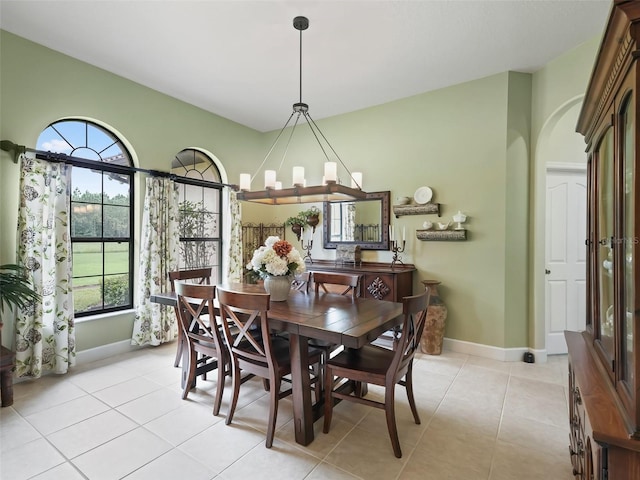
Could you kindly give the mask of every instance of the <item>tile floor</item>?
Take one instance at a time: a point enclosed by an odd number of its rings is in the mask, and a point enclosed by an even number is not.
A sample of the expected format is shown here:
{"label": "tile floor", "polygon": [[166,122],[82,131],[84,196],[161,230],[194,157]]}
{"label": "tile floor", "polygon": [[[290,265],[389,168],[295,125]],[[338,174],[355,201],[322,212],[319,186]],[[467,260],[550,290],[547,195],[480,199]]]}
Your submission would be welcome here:
{"label": "tile floor", "polygon": [[[422,423],[414,425],[403,388],[398,387],[397,414],[403,458],[395,459],[389,442],[383,410],[343,402],[336,407],[330,434],[322,434],[322,419],[315,423],[316,439],[306,448],[295,443],[292,433],[292,411],[290,399],[281,400],[278,418],[278,429],[272,450],[264,447],[268,400],[260,381],[254,379],[243,386],[232,426],[223,424],[231,389],[226,390],[220,416],[214,417],[211,412],[216,381],[200,381],[198,389],[190,393],[188,400],[180,400],[179,370],[172,366],[176,344],[170,344],[76,367],[71,374],[15,384],[14,406],[0,409],[0,478],[4,480],[35,479],[150,479],[226,480],[263,479],[307,480],[332,479],[407,479],[572,480],[568,449],[566,356],[551,357],[546,364],[504,363],[447,351],[438,356],[421,355],[415,359],[414,376],[416,395]],[[372,386],[368,395],[380,395],[380,390]]]}

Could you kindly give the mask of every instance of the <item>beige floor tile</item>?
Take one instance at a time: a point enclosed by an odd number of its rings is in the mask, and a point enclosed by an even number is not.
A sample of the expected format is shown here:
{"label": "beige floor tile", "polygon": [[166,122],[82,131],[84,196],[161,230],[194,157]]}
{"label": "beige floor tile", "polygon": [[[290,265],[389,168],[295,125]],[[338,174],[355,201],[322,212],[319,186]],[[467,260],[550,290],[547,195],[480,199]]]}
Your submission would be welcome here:
{"label": "beige floor tile", "polygon": [[127,480],[174,480],[178,479],[199,480],[208,480],[215,477],[215,473],[189,456],[178,450],[173,449],[145,465],[124,478]]}
{"label": "beige floor tile", "polygon": [[325,461],[356,476],[369,479],[389,479],[396,478],[406,462],[407,455],[412,451],[412,446],[400,444],[405,458],[398,459],[394,455],[392,446],[388,436],[374,435],[367,431],[356,426],[342,440],[330,454],[326,457]]}
{"label": "beige floor tile", "polygon": [[468,355],[449,352],[444,355],[417,355],[414,361],[417,365],[413,368],[418,368],[442,375],[452,378],[458,375],[462,367],[466,362],[468,358]]}
{"label": "beige floor tile", "polygon": [[56,406],[27,416],[24,418],[39,431],[42,435],[47,435],[89,418],[109,410],[109,407],[99,400],[91,396],[87,395]]}
{"label": "beige floor tile", "polygon": [[7,449],[16,447],[40,438],[41,434],[11,407],[0,408],[0,452]]}
{"label": "beige floor tile", "polygon": [[74,458],[117,437],[138,427],[137,424],[123,415],[113,410],[110,410],[95,416],[49,435],[48,440],[64,455],[70,459]]}
{"label": "beige floor tile", "polygon": [[222,421],[218,423],[176,447],[182,452],[192,457],[216,473],[220,473],[257,446],[264,448],[265,437],[263,433],[243,424],[225,425]]}
{"label": "beige floor tile", "polygon": [[295,441],[295,433],[293,419],[276,432],[275,438],[288,443],[319,459],[323,459],[334,449],[336,445],[348,432],[354,428],[353,424],[334,419],[328,433],[323,433],[323,418],[319,418],[314,424],[314,439],[309,445],[303,446],[299,444]]}
{"label": "beige floor tile", "polygon": [[542,479],[565,480],[573,480],[572,469],[567,451],[559,452],[555,455],[543,450],[538,449],[534,444],[530,448],[526,449],[514,444],[498,441],[496,447],[490,476],[489,480],[512,480],[516,478],[520,480],[538,480]]}
{"label": "beige floor tile", "polygon": [[84,480],[85,478],[75,467],[68,462],[66,462],[55,467],[31,478],[31,480]]}
{"label": "beige floor tile", "polygon": [[524,448],[529,448],[534,444],[539,451],[547,451],[551,454],[559,452],[566,453],[569,443],[569,425],[568,420],[564,426],[556,426],[547,423],[518,416],[505,412],[502,419],[498,436],[499,440],[520,446]]}
{"label": "beige floor tile", "polygon": [[145,428],[154,433],[168,442],[175,446],[179,445],[212,426],[220,422],[224,422],[224,415],[214,416],[211,408],[196,402],[191,402],[185,399],[182,406],[163,415],[145,424]]}
{"label": "beige floor tile", "polygon": [[163,387],[157,383],[142,377],[137,377],[132,379],[95,392],[92,394],[111,407],[115,407],[155,391],[159,390]]}
{"label": "beige floor tile", "polygon": [[568,408],[565,387],[551,383],[512,377],[509,384],[504,407],[505,412],[525,418],[529,418],[561,427],[568,423]]}
{"label": "beige floor tile", "polygon": [[0,452],[0,460],[2,479],[19,480],[28,479],[35,475],[50,469],[65,462],[64,457],[58,452],[43,438],[39,438],[30,442],[19,445],[14,448],[6,449]]}
{"label": "beige floor tile", "polygon": [[182,406],[182,398],[170,389],[162,388],[117,407],[116,410],[142,425],[167,413]]}
{"label": "beige floor tile", "polygon": [[124,368],[117,365],[106,365],[93,369],[89,369],[80,373],[73,373],[68,380],[87,392],[92,393],[132,379],[138,377],[138,370],[133,368]]}
{"label": "beige floor tile", "polygon": [[143,466],[172,449],[170,444],[143,428],[139,427],[93,449],[73,459],[72,463],[85,475],[92,480],[113,480],[122,478]]}
{"label": "beige floor tile", "polygon": [[[59,405],[69,401],[86,395],[86,391],[71,383],[69,379],[55,375],[46,375],[39,379],[33,380],[22,381],[14,385],[14,400],[13,407],[20,415],[25,416]],[[43,403],[43,398],[48,399]]]}
{"label": "beige floor tile", "polygon": [[263,444],[256,445],[247,455],[224,470],[221,475],[224,479],[233,480],[243,480],[247,479],[264,480],[280,479],[295,480],[304,480],[320,461],[318,459],[309,455],[289,444],[275,439],[271,449],[264,448]]}
{"label": "beige floor tile", "polygon": [[361,477],[357,477],[351,474],[332,465],[323,462],[318,465],[314,469],[304,480],[354,480],[361,479]]}

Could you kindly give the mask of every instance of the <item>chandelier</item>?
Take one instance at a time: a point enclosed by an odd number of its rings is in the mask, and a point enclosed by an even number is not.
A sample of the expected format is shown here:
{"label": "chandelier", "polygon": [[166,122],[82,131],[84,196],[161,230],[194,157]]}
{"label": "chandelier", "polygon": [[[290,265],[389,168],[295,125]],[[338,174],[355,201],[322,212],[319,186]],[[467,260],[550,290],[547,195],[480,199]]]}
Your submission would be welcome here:
{"label": "chandelier", "polygon": [[[237,195],[237,200],[273,205],[280,204],[311,203],[327,201],[345,201],[363,199],[368,195],[362,189],[362,172],[350,172],[310,115],[308,104],[302,102],[302,32],[308,28],[309,20],[305,17],[299,16],[294,18],[293,23],[294,28],[300,32],[300,92],[299,101],[293,104],[293,110],[284,126],[280,131],[254,176],[246,173],[240,173],[240,190]],[[275,148],[287,127],[295,119],[286,145],[280,167],[282,167],[290,143],[298,123],[301,118],[305,120],[325,157],[323,181],[319,185],[307,186],[304,174],[304,167],[294,165],[292,187],[282,188],[282,182],[277,180],[277,172],[273,170],[264,170],[264,190],[256,191],[251,191],[251,183],[262,168]],[[338,162],[345,169],[350,181],[350,187],[341,183],[338,176]],[[339,162],[331,160],[330,153]]]}

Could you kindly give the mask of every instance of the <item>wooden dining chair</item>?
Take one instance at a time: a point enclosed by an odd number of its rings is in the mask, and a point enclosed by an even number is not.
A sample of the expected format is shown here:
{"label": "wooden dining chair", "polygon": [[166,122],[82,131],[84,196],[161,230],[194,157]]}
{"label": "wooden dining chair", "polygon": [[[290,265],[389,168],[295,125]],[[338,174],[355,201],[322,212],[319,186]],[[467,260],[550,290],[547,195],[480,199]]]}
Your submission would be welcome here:
{"label": "wooden dining chair", "polygon": [[177,296],[177,304],[176,309],[182,334],[185,340],[185,348],[189,349],[187,378],[184,384],[182,398],[186,399],[190,390],[195,387],[196,377],[215,369],[218,370],[216,392],[213,410],[214,416],[219,414],[224,387],[225,377],[231,374],[230,361],[230,356],[223,340],[221,329],[216,320],[214,303],[216,287],[211,285],[199,285],[180,282],[175,282],[175,289]]}
{"label": "wooden dining chair", "polygon": [[[388,429],[395,456],[401,459],[402,453],[398,437],[395,414],[395,384],[405,386],[411,410],[416,424],[421,424],[413,395],[412,372],[413,359],[419,345],[426,317],[430,292],[426,291],[420,295],[403,297],[403,319],[402,328],[392,350],[369,344],[359,349],[349,349],[328,360],[325,366],[324,434],[329,432],[332,416],[334,398],[363,404],[385,410]],[[348,380],[356,382],[375,384],[385,387],[385,401],[381,402],[359,396],[357,389],[353,394],[340,390]]]}
{"label": "wooden dining chair", "polygon": [[[175,292],[175,281],[185,281],[190,283],[210,285],[210,280],[212,272],[212,268],[208,267],[209,268],[204,268],[185,270],[172,271],[167,274],[170,282],[172,292]],[[180,331],[179,332],[179,336],[175,360],[174,361],[174,366],[179,368],[185,342]]]}
{"label": "wooden dining chair", "polygon": [[[357,274],[352,274],[328,272],[312,272],[311,281],[314,285],[314,290],[316,295],[324,293],[338,293],[342,295],[349,296],[354,300],[359,294],[359,290],[362,276]],[[322,360],[319,365],[319,370],[316,372],[321,379],[321,388],[324,388],[324,366],[332,353],[338,350],[342,346],[320,340],[310,339],[309,344],[322,350],[323,354]]]}
{"label": "wooden dining chair", "polygon": [[[318,272],[312,272],[312,280],[316,294],[322,292],[329,293],[327,292],[339,293],[343,295],[351,295],[355,300],[360,294],[359,289],[361,281],[361,275],[354,274],[327,272]],[[334,289],[330,286],[339,287]]]}
{"label": "wooden dining chair", "polygon": [[[267,379],[270,399],[269,418],[267,428],[266,448],[271,448],[274,436],[279,400],[292,393],[291,388],[281,392],[282,377],[291,374],[289,343],[287,339],[270,334],[268,312],[270,305],[270,295],[259,293],[242,293],[229,291],[219,288],[217,294],[224,335],[231,354],[233,394],[226,420],[228,426],[232,421],[237,403],[241,381],[240,375],[242,371]],[[321,352],[317,349],[309,348],[309,364],[319,363]],[[317,385],[318,378],[311,380]]]}

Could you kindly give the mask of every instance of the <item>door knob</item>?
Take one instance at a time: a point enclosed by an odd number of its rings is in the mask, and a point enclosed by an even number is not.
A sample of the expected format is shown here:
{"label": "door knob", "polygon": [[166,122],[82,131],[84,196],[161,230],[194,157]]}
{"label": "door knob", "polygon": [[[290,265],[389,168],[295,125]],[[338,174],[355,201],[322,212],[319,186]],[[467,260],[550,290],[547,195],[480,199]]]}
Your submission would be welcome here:
{"label": "door knob", "polygon": [[549,269],[545,269],[545,275],[549,275],[551,272]]}

